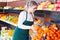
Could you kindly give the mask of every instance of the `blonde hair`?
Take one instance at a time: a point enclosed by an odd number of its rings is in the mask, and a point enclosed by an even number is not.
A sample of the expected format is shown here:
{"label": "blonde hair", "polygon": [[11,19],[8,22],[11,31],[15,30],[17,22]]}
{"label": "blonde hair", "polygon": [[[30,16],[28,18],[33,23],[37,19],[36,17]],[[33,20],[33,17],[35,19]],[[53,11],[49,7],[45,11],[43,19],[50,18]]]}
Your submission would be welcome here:
{"label": "blonde hair", "polygon": [[34,1],[29,1],[31,2],[27,2],[24,8],[25,11],[27,11],[29,7],[31,7],[35,5],[36,5],[38,4]]}

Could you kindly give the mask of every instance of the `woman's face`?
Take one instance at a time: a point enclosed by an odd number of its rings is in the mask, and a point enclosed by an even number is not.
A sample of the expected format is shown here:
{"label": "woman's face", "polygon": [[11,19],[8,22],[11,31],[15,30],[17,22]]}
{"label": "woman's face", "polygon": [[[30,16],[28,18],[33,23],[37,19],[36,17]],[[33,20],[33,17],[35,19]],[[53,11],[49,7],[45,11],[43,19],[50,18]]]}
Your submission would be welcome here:
{"label": "woman's face", "polygon": [[32,14],[33,13],[37,10],[37,5],[35,5],[31,7],[30,6],[29,10]]}

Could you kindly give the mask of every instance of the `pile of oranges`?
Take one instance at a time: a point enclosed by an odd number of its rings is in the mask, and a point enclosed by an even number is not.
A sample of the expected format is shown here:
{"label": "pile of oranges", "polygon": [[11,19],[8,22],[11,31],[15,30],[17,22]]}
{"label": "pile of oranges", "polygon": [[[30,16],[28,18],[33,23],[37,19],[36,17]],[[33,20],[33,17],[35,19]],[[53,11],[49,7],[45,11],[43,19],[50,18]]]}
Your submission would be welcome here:
{"label": "pile of oranges", "polygon": [[[60,40],[60,29],[58,29],[56,24],[52,24],[52,25],[50,25],[50,27],[46,27],[46,26],[43,27],[43,26],[42,27],[41,26],[38,26],[36,25],[34,27],[36,29],[37,32],[36,35],[32,36],[32,40]],[[29,31],[30,35],[34,34],[34,33],[32,29],[30,30],[30,32]],[[44,36],[45,35],[45,36]],[[45,37],[45,38],[44,37]]]}
{"label": "pile of oranges", "polygon": [[47,33],[47,37],[46,40],[60,40],[60,28],[58,31],[58,27],[57,29],[56,24],[53,24],[53,26],[52,24],[50,28],[49,26],[49,29]]}

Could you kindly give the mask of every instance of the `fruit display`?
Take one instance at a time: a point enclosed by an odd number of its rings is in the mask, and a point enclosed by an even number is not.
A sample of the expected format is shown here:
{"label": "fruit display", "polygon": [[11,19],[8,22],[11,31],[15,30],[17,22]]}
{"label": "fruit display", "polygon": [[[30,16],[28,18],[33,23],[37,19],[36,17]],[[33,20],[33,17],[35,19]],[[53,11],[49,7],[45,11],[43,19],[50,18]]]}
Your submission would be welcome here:
{"label": "fruit display", "polygon": [[[33,33],[35,32],[31,29],[30,28],[29,34],[33,36],[32,37],[31,36],[32,40],[60,40],[60,29],[58,29],[57,24],[54,23],[52,24],[48,27],[45,25],[41,26],[37,25],[34,25],[34,27],[37,32],[38,33]],[[39,20],[39,22],[40,22],[40,21]],[[34,34],[35,34],[35,35],[34,36]]]}
{"label": "fruit display", "polygon": [[0,19],[3,15],[4,17],[4,14],[0,14]]}
{"label": "fruit display", "polygon": [[7,14],[6,15],[4,14],[0,14],[0,19],[5,20],[6,21],[17,25],[18,21],[18,16],[15,16]]}
{"label": "fruit display", "polygon": [[54,10],[55,6],[55,4],[50,4],[47,9],[48,10]]}
{"label": "fruit display", "polygon": [[60,4],[60,0],[57,0],[57,4]]}
{"label": "fruit display", "polygon": [[47,2],[45,2],[41,3],[38,7],[38,10],[42,10],[42,9],[46,3]]}
{"label": "fruit display", "polygon": [[[47,1],[45,2],[43,2],[39,5],[38,6],[37,10],[45,10],[56,11],[60,11],[60,5],[59,7],[60,3],[51,4],[51,2]],[[43,5],[42,6],[42,4],[43,4]]]}
{"label": "fruit display", "polygon": [[[7,16],[2,14],[0,18],[4,20],[6,20],[6,18]],[[2,17],[2,15],[3,15],[3,16]]]}
{"label": "fruit display", "polygon": [[9,21],[14,23],[17,24],[18,24],[18,17],[16,17],[11,20]]}
{"label": "fruit display", "polygon": [[1,30],[1,32],[0,39],[3,40],[12,40],[12,35],[13,37],[14,30]]}
{"label": "fruit display", "polygon": [[51,3],[48,1],[44,2],[42,2],[38,7],[37,9],[39,10],[43,10],[47,8]]}
{"label": "fruit display", "polygon": [[22,6],[13,8],[14,7],[8,6],[6,6],[2,9],[10,9],[19,10],[23,10],[24,8]]}
{"label": "fruit display", "polygon": [[20,6],[21,7],[15,7],[14,10],[23,10],[24,8]]}
{"label": "fruit display", "polygon": [[12,7],[10,6],[6,6],[2,9],[12,9]]}
{"label": "fruit display", "polygon": [[56,4],[56,10],[59,11],[60,9],[60,4]]}

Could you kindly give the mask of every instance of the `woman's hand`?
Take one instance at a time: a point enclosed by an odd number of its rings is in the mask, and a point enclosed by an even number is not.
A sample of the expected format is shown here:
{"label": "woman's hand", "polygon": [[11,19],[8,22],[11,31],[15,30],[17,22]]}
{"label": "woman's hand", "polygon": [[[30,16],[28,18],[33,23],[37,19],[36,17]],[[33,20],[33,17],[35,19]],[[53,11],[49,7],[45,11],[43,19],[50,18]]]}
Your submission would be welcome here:
{"label": "woman's hand", "polygon": [[35,34],[36,32],[37,34],[37,30],[33,27],[35,26],[33,24],[31,28]]}

